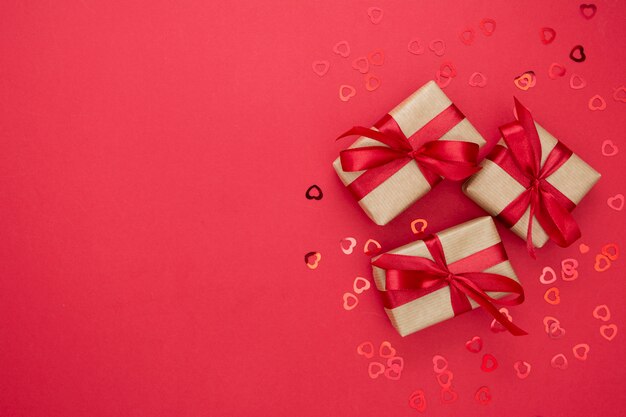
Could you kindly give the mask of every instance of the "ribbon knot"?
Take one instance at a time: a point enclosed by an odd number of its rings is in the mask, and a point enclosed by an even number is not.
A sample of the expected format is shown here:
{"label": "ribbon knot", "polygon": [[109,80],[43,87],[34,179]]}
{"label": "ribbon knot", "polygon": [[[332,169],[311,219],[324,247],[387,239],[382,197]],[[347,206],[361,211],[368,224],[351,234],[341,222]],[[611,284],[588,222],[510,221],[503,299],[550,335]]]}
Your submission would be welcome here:
{"label": "ribbon knot", "polygon": [[[511,278],[499,274],[471,271],[472,262],[466,262],[462,270],[452,270],[446,260],[440,240],[436,235],[429,235],[423,240],[433,260],[424,257],[392,254],[385,253],[372,261],[373,265],[385,270],[385,285],[386,293],[413,292],[420,296],[443,287],[448,286],[450,290],[451,305],[455,316],[463,313],[472,310],[471,299],[481,306],[514,335],[526,335],[525,331],[513,324],[506,316],[502,314],[494,304],[500,304],[510,306],[522,303],[524,299],[524,291],[520,284]],[[507,259],[501,243],[487,249],[489,254],[483,253],[497,264]],[[491,292],[505,292],[510,294],[497,300],[486,293]]]}
{"label": "ribbon knot", "polygon": [[571,156],[573,152],[560,142],[555,146],[541,167],[542,152],[541,143],[531,112],[515,98],[515,105],[517,120],[500,127],[501,133],[509,151],[502,147],[497,147],[489,158],[498,164],[527,189],[502,210],[498,217],[510,227],[517,223],[529,208],[529,216],[526,241],[528,251],[534,259],[535,253],[532,236],[533,224],[535,217],[550,239],[562,247],[567,247],[580,237],[580,231],[571,213],[575,204],[548,181],[549,176],[558,170]]}

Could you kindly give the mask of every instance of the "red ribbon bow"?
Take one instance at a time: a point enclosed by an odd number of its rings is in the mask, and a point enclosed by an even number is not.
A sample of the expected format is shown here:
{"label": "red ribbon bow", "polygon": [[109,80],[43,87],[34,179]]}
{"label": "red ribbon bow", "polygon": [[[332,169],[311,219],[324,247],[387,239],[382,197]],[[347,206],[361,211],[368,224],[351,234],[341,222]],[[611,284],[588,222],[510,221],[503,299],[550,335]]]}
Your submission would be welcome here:
{"label": "red ribbon bow", "polygon": [[502,147],[497,147],[489,157],[523,185],[526,189],[497,216],[510,227],[516,224],[530,205],[530,214],[527,232],[527,249],[534,259],[535,253],[532,238],[532,229],[534,216],[552,241],[562,247],[567,247],[582,235],[571,213],[576,205],[546,180],[572,156],[572,152],[559,141],[547,157],[545,163],[541,166],[542,153],[540,140],[531,112],[515,98],[515,107],[518,119],[499,128],[509,151]]}
{"label": "red ribbon bow", "polygon": [[[460,262],[454,267],[447,264],[440,240],[436,235],[429,235],[423,240],[434,260],[423,257],[391,254],[383,254],[372,262],[373,265],[386,270],[386,292],[416,292],[417,296],[449,285],[451,303],[455,316],[471,310],[470,298],[480,305],[508,330],[515,336],[528,334],[513,323],[493,305],[498,304],[510,306],[521,304],[524,300],[524,292],[522,286],[511,278],[498,274],[482,272],[471,272],[473,262]],[[497,263],[506,260],[506,255],[501,243],[485,250],[487,256]],[[500,299],[495,299],[487,294],[486,291],[506,292],[512,294]]]}
{"label": "red ribbon bow", "polygon": [[353,195],[359,200],[412,160],[415,160],[420,170],[430,185],[433,186],[443,177],[455,180],[462,180],[477,172],[481,168],[476,165],[479,148],[477,144],[463,141],[437,140],[464,118],[461,112],[452,104],[408,139],[392,116],[387,115],[376,124],[377,130],[357,126],[342,134],[338,139],[354,135],[368,137],[387,146],[369,146],[347,149],[339,152],[343,171],[350,172],[368,170],[348,186]]}

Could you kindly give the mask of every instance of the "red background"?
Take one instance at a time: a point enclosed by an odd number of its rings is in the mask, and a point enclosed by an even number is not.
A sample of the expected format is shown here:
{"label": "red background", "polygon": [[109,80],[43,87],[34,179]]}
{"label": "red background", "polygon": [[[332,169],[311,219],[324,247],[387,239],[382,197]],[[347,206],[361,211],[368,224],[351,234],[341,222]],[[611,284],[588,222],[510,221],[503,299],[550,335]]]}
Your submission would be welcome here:
{"label": "red background", "polygon": [[[623,191],[625,104],[612,98],[614,90],[624,84],[626,7],[619,1],[597,1],[597,15],[585,20],[575,1],[490,2],[486,1],[266,2],[149,1],[5,2],[0,3],[0,338],[0,416],[342,416],[419,415],[407,402],[412,391],[423,388],[428,402],[424,415],[619,416],[625,410],[624,377],[624,259],[618,259],[606,273],[593,270],[594,257],[607,242],[624,245],[624,212],[609,209],[606,199]],[[502,237],[527,294],[526,303],[511,310],[515,322],[532,334],[521,338],[489,331],[489,315],[479,310],[401,339],[387,320],[375,290],[366,291],[353,311],[344,311],[341,298],[357,275],[372,278],[362,246],[368,238],[378,239],[386,250],[415,238],[409,227],[413,218],[427,218],[431,233],[485,213],[461,194],[459,183],[445,183],[387,226],[377,227],[363,214],[340,183],[330,165],[343,145],[333,139],[350,126],[371,124],[434,75],[444,61],[452,61],[458,74],[445,91],[492,145],[498,138],[497,126],[511,120],[513,94],[531,108],[538,121],[604,175],[575,213],[590,253],[580,254],[577,244],[565,250],[549,244],[531,261],[522,241],[500,226]],[[406,362],[400,381],[368,378],[366,359],[356,354],[356,346],[365,341],[390,341]],[[578,258],[580,277],[572,282],[557,281],[562,301],[555,307],[542,300],[547,287],[537,281],[544,265],[559,271],[561,259]],[[383,81],[378,91],[366,92],[361,74],[351,68],[351,60],[379,48],[385,52],[385,64],[370,70]],[[448,358],[459,400],[441,405],[431,359],[436,353]],[[607,304],[620,331],[610,343],[602,337],[592,311],[597,304]],[[426,43],[441,37],[448,45],[444,56],[409,54],[406,44],[416,36]],[[556,341],[547,337],[541,321],[546,314],[559,318],[567,334]],[[512,80],[529,69],[537,74],[537,85],[525,92],[516,88]],[[481,354],[491,352],[501,365],[492,373],[480,371]],[[518,380],[511,365],[519,359],[532,364],[530,377]],[[570,349],[579,342],[591,345],[588,361],[575,360]],[[338,242],[349,235],[359,240],[353,255],[342,254]],[[480,355],[466,351],[465,341],[479,334],[485,345]],[[312,250],[323,255],[317,270],[307,269],[302,256]],[[493,36],[485,37],[477,26],[485,16],[498,22]],[[575,64],[567,56],[574,45],[584,44],[587,61]],[[355,85],[358,94],[346,103],[338,100],[339,85]],[[333,44],[347,39],[353,51],[348,59],[332,53]],[[547,69],[554,61],[567,67],[567,76],[551,81]],[[469,87],[467,78],[477,70],[489,79],[486,88]],[[489,386],[493,400],[483,407],[473,397],[480,386]],[[322,201],[306,200],[303,193],[314,182],[325,192]],[[607,101],[606,111],[589,111],[587,101],[597,93]],[[553,27],[558,35],[550,46],[540,43],[539,28]],[[600,143],[610,139],[622,150],[615,157],[602,156]],[[570,360],[567,370],[552,369],[550,359],[561,352]],[[463,45],[457,35],[468,26],[477,31],[472,46]],[[383,20],[375,26],[366,15],[370,5],[384,9]],[[321,78],[310,67],[315,60],[329,60],[330,71]],[[567,82],[574,71],[588,82],[582,90],[572,90]]]}

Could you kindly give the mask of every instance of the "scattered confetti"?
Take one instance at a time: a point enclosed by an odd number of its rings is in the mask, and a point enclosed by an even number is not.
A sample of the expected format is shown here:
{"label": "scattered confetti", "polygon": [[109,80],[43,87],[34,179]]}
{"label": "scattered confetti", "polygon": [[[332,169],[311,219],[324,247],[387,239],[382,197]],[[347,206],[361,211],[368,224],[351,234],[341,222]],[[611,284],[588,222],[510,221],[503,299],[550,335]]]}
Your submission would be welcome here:
{"label": "scattered confetti", "polygon": [[375,379],[384,374],[385,370],[385,366],[381,363],[373,361],[369,363],[368,368],[368,374],[371,379]]}
{"label": "scattered confetti", "polygon": [[321,260],[321,254],[317,252],[308,252],[304,257],[305,263],[308,268],[312,270],[316,269],[318,267],[319,263]]}
{"label": "scattered confetti", "polygon": [[485,36],[492,36],[495,31],[496,27],[496,22],[494,19],[488,18],[484,18],[480,21],[479,26],[481,30]]}
{"label": "scattered confetti", "polygon": [[306,191],[305,196],[308,200],[321,200],[323,197],[323,193],[320,187],[314,184],[309,187]]}
{"label": "scattered confetti", "polygon": [[572,281],[578,278],[578,271],[577,269],[579,264],[577,260],[572,258],[566,258],[561,263],[561,278],[565,281]]}
{"label": "scattered confetti", "polygon": [[541,42],[545,45],[551,44],[554,40],[556,36],[556,32],[553,28],[545,27],[540,29],[540,36]]}
{"label": "scattered confetti", "polygon": [[492,398],[491,395],[489,388],[486,386],[481,386],[476,392],[474,396],[475,400],[480,404],[482,405],[486,405],[490,403]]}
{"label": "scattered confetti", "polygon": [[463,44],[464,44],[468,46],[472,44],[474,40],[475,36],[475,32],[474,29],[470,28],[466,28],[459,34],[459,38]]}
{"label": "scattered confetti", "polygon": [[436,377],[437,381],[441,388],[450,388],[452,384],[453,377],[453,373],[452,372],[448,370],[444,370],[436,375]]}
{"label": "scattered confetti", "polygon": [[347,255],[352,254],[355,247],[357,243],[356,239],[352,237],[346,237],[340,241],[340,247],[343,253]]}
{"label": "scattered confetti", "polygon": [[376,76],[372,74],[366,74],[365,77],[365,86],[366,90],[371,92],[374,91],[379,88],[381,84],[381,79]]}
{"label": "scattered confetti", "polygon": [[516,87],[517,87],[521,90],[526,91],[530,88],[536,86],[536,77],[534,71],[527,71],[514,79],[514,83]]}
{"label": "scattered confetti", "polygon": [[343,294],[343,308],[347,311],[353,310],[358,304],[359,300],[358,299],[354,294],[348,292]]}
{"label": "scattered confetti", "polygon": [[[368,374],[371,379],[375,379],[384,374],[386,378],[390,380],[399,380],[403,369],[404,369],[404,360],[401,356],[396,356],[396,351],[388,341],[383,341],[379,348],[379,355],[381,359],[386,359],[386,366],[382,363],[378,361],[371,361],[368,366]],[[370,359],[374,357],[374,347],[372,342],[366,341],[357,346],[357,353],[365,358]]]}
{"label": "scattered confetti", "polygon": [[387,341],[383,341],[380,346],[379,349],[379,356],[382,358],[391,358],[395,357],[397,352],[396,352],[395,348],[392,347],[391,343]]}
{"label": "scattered confetti", "polygon": [[602,254],[597,254],[595,258],[594,269],[598,272],[603,272],[609,269],[611,265],[611,261],[610,260],[606,255]]}
{"label": "scattered confetti", "polygon": [[341,85],[339,91],[339,97],[341,101],[347,102],[348,100],[356,95],[356,90],[353,86],[347,85]]}
{"label": "scattered confetti", "polygon": [[570,78],[569,84],[572,89],[577,90],[584,88],[587,84],[586,82],[580,75],[576,74],[572,74]]}
{"label": "scattered confetti", "polygon": [[443,389],[442,388],[440,397],[442,405],[443,404],[449,404],[455,402],[458,398],[458,394],[454,391],[449,388],[447,389]]}
{"label": "scattered confetti", "polygon": [[423,54],[425,50],[419,38],[414,38],[409,41],[409,42],[407,47],[409,52],[415,55],[419,55]]}
{"label": "scattered confetti", "polygon": [[[382,247],[381,247],[380,243],[373,239],[368,239],[365,244],[364,247],[364,251],[365,255],[370,256],[372,256],[378,253]],[[370,247],[373,245],[375,248]]]}
{"label": "scattered confetti", "polygon": [[361,277],[356,277],[353,283],[353,289],[356,294],[360,294],[370,289],[371,285],[369,280],[365,278]]}
{"label": "scattered confetti", "polygon": [[599,305],[595,307],[592,314],[594,318],[598,319],[605,322],[609,321],[611,317],[611,314],[609,309],[607,305],[603,304],[604,305]]}
{"label": "scattered confetti", "polygon": [[624,197],[622,194],[618,194],[614,196],[607,199],[607,203],[610,208],[617,211],[621,211],[623,209],[624,205]]}
{"label": "scattered confetti", "polygon": [[558,305],[560,302],[560,292],[558,288],[556,287],[550,287],[552,288],[548,289],[544,295],[544,300],[548,303],[552,305]]}
{"label": "scattered confetti", "polygon": [[467,350],[473,353],[477,353],[481,351],[483,346],[483,344],[482,339],[478,336],[476,336],[466,342],[465,346]]}
{"label": "scattered confetti", "polygon": [[612,261],[618,260],[619,256],[619,247],[614,243],[610,243],[605,245],[601,248],[601,253],[606,256]]}
{"label": "scattered confetti", "polygon": [[367,15],[369,16],[371,23],[375,24],[375,25],[379,24],[382,20],[384,13],[384,12],[381,8],[377,7],[369,7],[367,10]]}
{"label": "scattered confetti", "polygon": [[357,58],[352,61],[352,68],[353,68],[363,74],[365,74],[369,72],[369,62],[367,58],[367,57],[362,56]]}
{"label": "scattered confetti", "polygon": [[549,324],[549,328],[548,335],[551,339],[559,339],[563,337],[565,335],[566,331],[560,324],[558,321]]}
{"label": "scattered confetti", "polygon": [[590,99],[588,103],[588,108],[593,111],[602,111],[606,109],[606,102],[602,96],[596,94],[592,97]]}
{"label": "scattered confetti", "polygon": [[448,362],[446,358],[440,355],[434,355],[432,359],[434,372],[438,374],[439,373],[444,372],[448,367]]}
{"label": "scattered confetti", "polygon": [[468,81],[469,85],[473,87],[482,87],[486,86],[487,82],[487,79],[485,75],[484,75],[480,72],[474,72],[470,77]]}
{"label": "scattered confetti", "polygon": [[481,370],[485,372],[491,372],[498,368],[498,363],[496,359],[492,354],[487,353],[483,355],[481,366]]}
{"label": "scattered confetti", "polygon": [[566,74],[566,69],[562,64],[556,63],[552,63],[548,71],[549,78],[554,79],[552,80],[562,77]]}
{"label": "scattered confetti", "polygon": [[431,41],[429,45],[429,49],[435,53],[435,55],[439,56],[443,56],[445,53],[446,45],[444,40],[440,39],[436,39]]}
{"label": "scattered confetti", "polygon": [[333,51],[334,53],[343,57],[346,58],[350,55],[350,46],[348,42],[344,40],[339,42],[333,46]]}
{"label": "scattered confetti", "polygon": [[368,54],[368,59],[371,64],[377,66],[382,66],[384,63],[384,52],[380,49],[376,49],[378,50],[373,51]]}
{"label": "scattered confetti", "polygon": [[561,353],[559,353],[552,358],[550,363],[553,368],[558,369],[564,370],[567,369],[568,365],[568,361],[566,357]]}
{"label": "scattered confetti", "polygon": [[594,17],[597,11],[597,8],[595,4],[581,4],[579,7],[581,13],[584,18],[588,20]]}
{"label": "scattered confetti", "polygon": [[601,148],[601,152],[603,156],[611,157],[617,155],[618,153],[618,147],[610,140],[604,140],[602,143]]}
{"label": "scattered confetti", "polygon": [[414,234],[418,234],[423,233],[426,229],[428,225],[428,224],[427,220],[419,218],[420,219],[416,219],[411,222],[411,229]]}
{"label": "scattered confetti", "polygon": [[581,254],[585,254],[589,252],[590,248],[586,244],[582,243],[579,246],[579,250]]}
{"label": "scattered confetti", "polygon": [[323,77],[328,71],[330,67],[330,62],[325,60],[321,61],[314,61],[312,64],[312,68],[315,74],[316,74],[321,77]]}
{"label": "scattered confetti", "polygon": [[584,361],[587,359],[588,354],[590,350],[590,346],[588,344],[584,343],[579,343],[572,348],[572,351],[575,358],[579,360]]}
{"label": "scattered confetti", "polygon": [[[548,285],[554,283],[557,279],[556,273],[555,273],[554,269],[548,266],[547,266],[543,268],[542,273],[539,278],[540,283],[546,285]],[[549,276],[550,278],[547,277]]]}
{"label": "scattered confetti", "polygon": [[531,369],[531,364],[527,362],[521,360],[516,362],[513,365],[516,375],[519,379],[525,379],[530,375]]}
{"label": "scattered confetti", "polygon": [[581,45],[577,45],[573,47],[573,48],[570,52],[569,56],[571,60],[578,63],[583,62],[586,60],[586,56],[584,51],[584,47]]}
{"label": "scattered confetti", "polygon": [[618,328],[617,329],[617,325],[613,324],[608,324],[610,325],[601,325],[600,328],[600,333],[607,341],[611,341],[616,337]]}
{"label": "scattered confetti", "polygon": [[427,409],[427,404],[425,394],[423,390],[420,389],[413,392],[409,397],[409,406],[419,412],[423,412]]}
{"label": "scattered confetti", "polygon": [[374,348],[372,342],[368,341],[366,341],[362,343],[357,347],[357,354],[358,354],[365,357],[369,359],[373,357],[374,353]]}
{"label": "scattered confetti", "polygon": [[552,329],[554,324],[556,324],[559,328],[560,326],[560,322],[557,318],[550,316],[545,316],[543,320],[544,328],[547,334],[550,334],[551,329]]}

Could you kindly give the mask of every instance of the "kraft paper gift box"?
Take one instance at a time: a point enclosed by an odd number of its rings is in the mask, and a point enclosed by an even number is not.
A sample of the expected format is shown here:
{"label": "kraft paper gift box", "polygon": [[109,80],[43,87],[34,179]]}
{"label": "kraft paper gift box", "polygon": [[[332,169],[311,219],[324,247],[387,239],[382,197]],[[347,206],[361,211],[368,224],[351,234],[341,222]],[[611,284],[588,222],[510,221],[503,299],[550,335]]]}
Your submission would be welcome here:
{"label": "kraft paper gift box", "polygon": [[[518,285],[519,281],[509,261],[492,217],[484,216],[436,233],[448,266],[452,272],[461,274],[465,272],[484,272],[501,275],[512,280]],[[374,265],[382,255],[372,258],[374,282],[378,290],[382,292],[385,310],[392,324],[402,337],[454,317],[455,313],[451,301],[451,291],[449,286],[444,284],[417,291],[389,291],[386,286],[387,270]],[[419,240],[387,252],[387,254],[414,256],[434,260],[424,240]],[[508,292],[497,292],[485,291],[489,296],[498,299],[511,294]],[[479,305],[470,298],[471,310]]]}
{"label": "kraft paper gift box", "polygon": [[[373,126],[373,130],[385,130],[394,125],[400,129],[403,135],[417,146],[433,140],[470,142],[482,146],[485,140],[445,94],[434,81],[430,81],[415,92],[392,110]],[[353,195],[367,215],[378,225],[385,225],[430,191],[433,186],[441,179],[439,175],[427,177],[414,160],[401,166],[387,178],[374,178],[375,187],[371,186],[372,174],[377,168],[354,172],[347,172],[342,167],[341,159],[337,157],[333,165],[340,179]],[[361,135],[348,149],[372,146],[387,146],[376,140]]]}
{"label": "kraft paper gift box", "polygon": [[[511,151],[507,146],[504,140],[500,140],[496,146],[481,164],[482,168],[479,172],[468,179],[463,187],[465,194],[490,214],[501,219],[514,233],[523,239],[527,239],[530,212],[529,206],[518,219],[508,219],[504,214],[505,209],[527,189],[512,174],[524,181],[512,158]],[[562,143],[532,119],[531,113],[516,100],[518,117],[522,114],[527,114],[531,123],[535,126],[539,138],[541,153],[540,166],[542,170],[546,162],[554,150],[565,154],[563,163],[550,175],[545,178],[546,183],[555,188],[554,194],[561,194],[560,198],[565,201],[564,206],[570,213],[596,183],[600,179],[601,175],[578,156],[565,147]],[[550,238],[534,215],[532,225],[532,247],[541,248]],[[573,242],[568,242],[559,246],[567,246]]]}

